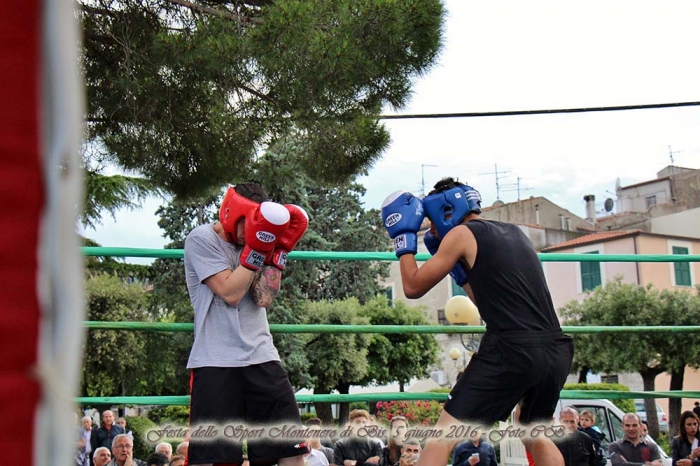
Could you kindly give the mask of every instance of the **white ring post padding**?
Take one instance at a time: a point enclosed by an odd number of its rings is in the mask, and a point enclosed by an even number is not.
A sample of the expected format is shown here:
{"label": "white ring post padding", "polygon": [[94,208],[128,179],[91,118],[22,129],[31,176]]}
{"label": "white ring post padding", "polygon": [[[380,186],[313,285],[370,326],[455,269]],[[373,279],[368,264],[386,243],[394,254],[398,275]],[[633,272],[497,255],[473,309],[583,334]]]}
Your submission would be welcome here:
{"label": "white ring post padding", "polygon": [[76,233],[77,207],[83,204],[83,184],[80,154],[83,127],[84,97],[84,85],[76,66],[79,59],[77,47],[80,37],[74,2],[42,0],[42,52],[41,75],[42,93],[40,113],[41,117],[41,153],[43,161],[46,205],[41,220],[38,280],[41,317],[39,327],[38,375],[42,386],[42,396],[36,414],[36,424],[33,465],[73,464],[76,431],[71,413],[78,412],[74,397],[78,392],[83,356],[81,352],[85,331],[81,324],[86,316],[84,301],[82,257],[80,253],[79,237]]}

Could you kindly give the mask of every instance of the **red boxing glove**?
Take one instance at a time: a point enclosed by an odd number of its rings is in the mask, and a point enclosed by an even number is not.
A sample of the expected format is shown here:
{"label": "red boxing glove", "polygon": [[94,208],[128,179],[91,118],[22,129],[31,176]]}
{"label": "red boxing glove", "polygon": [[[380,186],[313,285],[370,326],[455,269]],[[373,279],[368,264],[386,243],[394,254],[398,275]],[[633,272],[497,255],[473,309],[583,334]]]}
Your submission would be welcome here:
{"label": "red boxing glove", "polygon": [[245,218],[245,245],[240,257],[240,265],[249,269],[257,271],[263,267],[266,255],[274,250],[275,244],[287,228],[290,222],[290,213],[283,205],[272,202],[264,202]]}
{"label": "red boxing glove", "polygon": [[290,204],[283,206],[287,209],[290,215],[290,220],[288,228],[279,238],[276,244],[271,258],[266,262],[276,266],[281,270],[285,270],[288,253],[292,251],[307,229],[309,221],[308,216],[305,210],[299,206]]}

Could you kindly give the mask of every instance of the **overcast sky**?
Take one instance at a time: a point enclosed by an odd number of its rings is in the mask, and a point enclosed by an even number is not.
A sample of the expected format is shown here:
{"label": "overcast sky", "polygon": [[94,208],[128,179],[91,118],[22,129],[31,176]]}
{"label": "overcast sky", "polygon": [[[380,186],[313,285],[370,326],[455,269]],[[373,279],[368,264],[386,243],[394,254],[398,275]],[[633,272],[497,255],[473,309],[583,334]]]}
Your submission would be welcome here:
{"label": "overcast sky", "polygon": [[[413,98],[407,107],[390,113],[406,114],[482,112],[612,106],[700,101],[700,2],[694,1],[505,1],[447,0],[445,46],[436,66],[424,76],[416,79]],[[423,182],[427,192],[440,177],[454,176],[480,190],[486,206],[496,201],[496,165],[499,173],[500,199],[507,203],[518,200],[515,186],[520,178],[520,198],[542,195],[577,215],[585,216],[583,195],[594,193],[599,211],[606,197],[614,198],[616,178],[623,186],[654,178],[657,172],[671,163],[670,150],[676,165],[700,169],[700,107],[685,108],[574,114],[472,118],[384,120],[393,141],[383,157],[360,182],[367,188],[366,208],[378,207],[388,194],[401,189],[420,194]],[[106,217],[102,226],[84,233],[105,246],[162,248],[164,242],[154,213],[161,201],[149,200],[140,211],[118,213],[116,222]]]}

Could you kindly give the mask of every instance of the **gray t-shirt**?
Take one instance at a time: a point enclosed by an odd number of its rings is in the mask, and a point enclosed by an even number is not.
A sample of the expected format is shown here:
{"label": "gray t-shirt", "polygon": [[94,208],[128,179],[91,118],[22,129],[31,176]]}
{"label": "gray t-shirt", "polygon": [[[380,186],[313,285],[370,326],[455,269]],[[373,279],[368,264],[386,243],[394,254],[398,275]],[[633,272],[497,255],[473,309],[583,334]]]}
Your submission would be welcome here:
{"label": "gray t-shirt", "polygon": [[247,292],[237,307],[228,304],[203,283],[205,279],[227,269],[235,270],[239,265],[239,260],[242,249],[221,239],[214,230],[212,223],[194,228],[186,238],[184,252],[185,273],[188,290],[194,310],[194,341],[187,366],[188,369],[203,367],[240,367],[280,360],[270,332],[265,309],[255,305]]}

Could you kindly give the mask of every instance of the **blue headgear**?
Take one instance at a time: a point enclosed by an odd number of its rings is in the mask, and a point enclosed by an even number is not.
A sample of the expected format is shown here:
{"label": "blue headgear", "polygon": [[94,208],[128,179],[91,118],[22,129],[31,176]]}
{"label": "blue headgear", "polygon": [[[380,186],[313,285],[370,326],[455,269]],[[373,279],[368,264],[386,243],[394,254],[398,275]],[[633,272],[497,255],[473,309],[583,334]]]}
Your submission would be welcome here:
{"label": "blue headgear", "polygon": [[441,192],[429,195],[423,199],[423,204],[426,214],[435,226],[440,238],[444,238],[447,233],[455,226],[459,225],[464,217],[471,212],[481,213],[481,197],[478,191],[467,185],[460,185]]}

